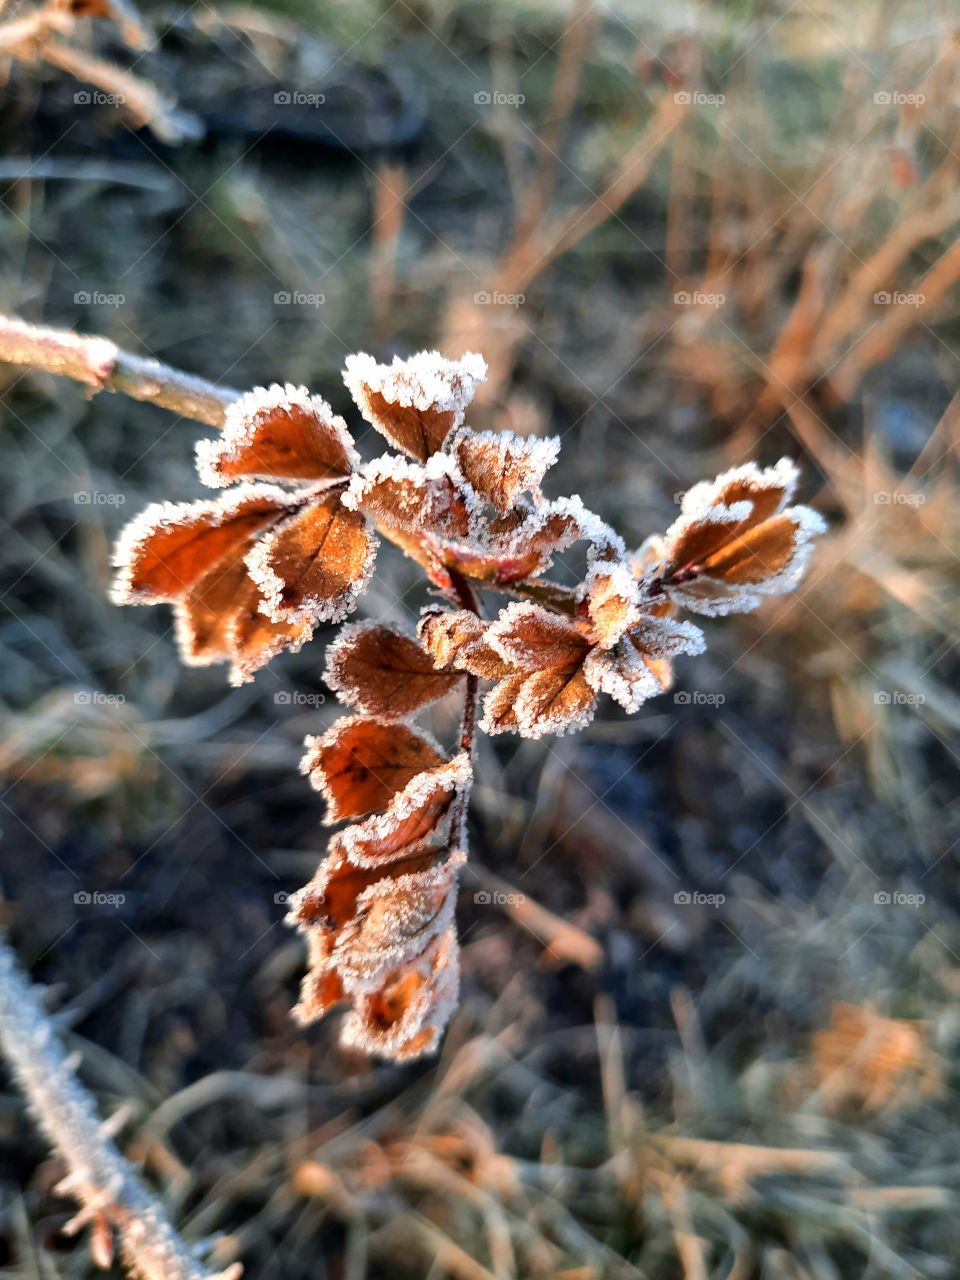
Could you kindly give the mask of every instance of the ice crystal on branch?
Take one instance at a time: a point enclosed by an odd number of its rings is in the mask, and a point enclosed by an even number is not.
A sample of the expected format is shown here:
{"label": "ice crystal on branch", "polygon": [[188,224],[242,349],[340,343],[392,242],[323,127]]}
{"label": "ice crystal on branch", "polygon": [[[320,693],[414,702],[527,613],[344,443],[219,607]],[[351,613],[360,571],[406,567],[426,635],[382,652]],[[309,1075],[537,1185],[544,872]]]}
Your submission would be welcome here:
{"label": "ice crystal on branch", "polygon": [[[799,581],[823,520],[809,508],[793,504],[798,471],[787,459],[765,470],[747,464],[689,490],[675,523],[629,557],[620,536],[576,496],[546,498],[541,489],[560,442],[469,430],[464,415],[487,369],[479,355],[450,360],[425,352],[386,366],[363,354],[349,357],[344,380],[363,416],[399,451],[362,464],[345,423],[322,399],[294,386],[257,388],[230,405],[222,437],[197,447],[200,478],[225,491],[211,501],[151,506],[128,527],[117,546],[115,600],[132,603],[172,603],[183,660],[196,665],[229,660],[233,682],[247,680],[278,652],[303,646],[319,623],[339,623],[354,607],[373,573],[378,531],[421,566],[442,601],[423,609],[415,636],[396,626],[369,620],[344,627],[327,649],[327,684],[355,712],[307,741],[301,768],[326,801],[326,822],[341,823],[313,880],[293,897],[289,920],[306,935],[309,962],[296,1014],[306,1022],[344,1004],[343,1043],[400,1060],[433,1050],[455,1005],[459,978],[454,912],[458,871],[464,859],[472,743],[482,685],[481,731],[534,737],[576,731],[591,722],[603,694],[631,713],[671,685],[673,659],[702,652],[705,636],[681,611],[716,615],[755,609],[765,595],[790,590]],[[465,700],[459,742],[449,753],[411,719],[436,702],[454,695]],[[556,556],[576,543],[586,544],[586,572],[575,588],[546,577]]]}

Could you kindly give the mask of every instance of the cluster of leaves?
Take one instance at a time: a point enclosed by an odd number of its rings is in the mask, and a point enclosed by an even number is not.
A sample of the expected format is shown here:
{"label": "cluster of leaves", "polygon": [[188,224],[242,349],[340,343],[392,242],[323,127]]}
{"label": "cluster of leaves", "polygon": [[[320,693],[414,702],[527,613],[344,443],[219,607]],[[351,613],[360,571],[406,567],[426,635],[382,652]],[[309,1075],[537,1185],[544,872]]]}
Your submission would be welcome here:
{"label": "cluster of leaves", "polygon": [[[293,897],[290,918],[307,936],[310,961],[297,1014],[306,1022],[345,1002],[344,1039],[365,1050],[398,1060],[432,1050],[456,1002],[459,966],[454,914],[458,869],[465,859],[465,811],[470,783],[474,704],[479,681],[489,682],[479,727],[487,733],[561,734],[589,724],[602,692],[631,712],[671,685],[673,657],[702,652],[704,634],[678,611],[718,615],[754,609],[765,595],[791,590],[801,575],[822,520],[809,508],[792,505],[798,474],[787,459],[766,470],[744,465],[688,491],[674,525],[629,555],[620,537],[576,497],[547,500],[540,486],[559,453],[559,441],[469,430],[463,419],[486,366],[476,354],[454,361],[423,353],[387,367],[362,354],[348,358],[344,380],[363,416],[398,450],[362,465],[346,425],[323,400],[293,386],[255,389],[230,406],[222,437],[198,444],[199,476],[223,492],[216,500],[151,506],[125,530],[117,547],[114,598],[123,603],[172,603],[181,653],[188,664],[230,663],[230,681],[242,684],[284,649],[300,649],[321,622],[340,622],[354,609],[373,572],[379,532],[419,563],[444,603],[424,609],[416,635],[374,622],[345,626],[328,651],[326,682],[355,713],[336,722],[325,736],[308,739],[303,769],[326,798],[328,823],[349,822],[334,838],[314,879]],[[458,753],[451,756],[411,720],[419,710],[460,688],[467,702]],[[579,541],[586,545],[586,573],[576,589],[545,577],[555,556]],[[477,593],[516,596],[491,621],[482,617]]]}

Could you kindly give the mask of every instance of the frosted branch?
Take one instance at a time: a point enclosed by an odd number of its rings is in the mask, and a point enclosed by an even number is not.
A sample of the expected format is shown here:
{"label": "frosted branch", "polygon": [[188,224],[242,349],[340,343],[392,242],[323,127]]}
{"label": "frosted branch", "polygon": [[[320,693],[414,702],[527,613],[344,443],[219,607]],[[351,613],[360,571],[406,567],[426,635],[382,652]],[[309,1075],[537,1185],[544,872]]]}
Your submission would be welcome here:
{"label": "frosted branch", "polygon": [[180,1238],[163,1209],[117,1149],[96,1112],[94,1099],[77,1079],[56,1032],[45,1013],[38,992],[20,972],[9,946],[0,938],[0,1045],[43,1133],[69,1170],[59,1189],[79,1202],[81,1210],[68,1227],[72,1233],[90,1224],[94,1251],[100,1265],[109,1265],[114,1235],[130,1273],[142,1280],[237,1280],[243,1269],[237,1263],[216,1274],[203,1265]]}

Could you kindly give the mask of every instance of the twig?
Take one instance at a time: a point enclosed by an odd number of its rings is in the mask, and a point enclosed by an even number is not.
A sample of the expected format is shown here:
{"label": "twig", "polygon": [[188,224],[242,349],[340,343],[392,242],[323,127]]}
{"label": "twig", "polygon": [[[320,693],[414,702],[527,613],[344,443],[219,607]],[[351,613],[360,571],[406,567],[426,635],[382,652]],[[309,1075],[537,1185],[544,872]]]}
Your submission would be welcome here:
{"label": "twig", "polygon": [[10,947],[0,938],[0,1044],[44,1134],[69,1169],[58,1189],[78,1200],[82,1208],[65,1230],[71,1234],[90,1224],[96,1261],[109,1266],[115,1232],[122,1256],[133,1275],[145,1280],[237,1280],[243,1270],[237,1263],[214,1275],[179,1237],[166,1214],[113,1143],[108,1128],[97,1115],[94,1099],[77,1079],[55,1031],[43,1009],[39,995],[19,971]]}
{"label": "twig", "polygon": [[9,317],[0,317],[0,362],[25,365],[79,381],[96,390],[122,392],[134,399],[151,402],[187,417],[217,427],[223,426],[226,407],[241,394],[234,389],[218,387],[204,380],[171,368],[155,360],[138,356],[123,350],[107,338],[86,336],[29,324]]}
{"label": "twig", "polygon": [[[470,672],[465,681],[464,704],[460,730],[459,749],[472,757],[477,718],[479,691],[479,679]],[[453,568],[449,572],[456,603],[480,617],[481,609],[474,590],[469,581]],[[455,839],[460,848],[465,849],[467,813],[469,801],[469,787],[465,787],[458,795],[455,802],[458,806],[454,816],[454,831]]]}

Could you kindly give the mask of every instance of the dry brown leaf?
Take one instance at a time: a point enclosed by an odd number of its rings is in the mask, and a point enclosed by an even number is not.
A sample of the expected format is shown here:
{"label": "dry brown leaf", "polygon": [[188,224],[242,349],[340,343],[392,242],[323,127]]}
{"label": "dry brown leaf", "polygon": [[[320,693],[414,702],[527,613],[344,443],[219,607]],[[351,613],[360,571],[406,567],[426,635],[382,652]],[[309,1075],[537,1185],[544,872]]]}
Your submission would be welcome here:
{"label": "dry brown leaf", "polygon": [[[661,539],[649,540],[634,561],[635,569],[642,558],[648,577],[674,604],[697,612],[720,615],[756,609],[764,595],[793,590],[803,573],[812,550],[812,538],[826,529],[821,516],[805,506],[786,507],[796,490],[797,468],[785,458],[775,466],[762,471],[752,464],[733,469],[711,482],[697,485],[684,496],[681,515]],[[656,568],[649,568],[656,550],[662,558]]]}
{"label": "dry brown leaf", "polygon": [[470,494],[454,474],[452,461],[445,455],[435,455],[425,467],[409,462],[395,455],[386,455],[366,465],[353,478],[345,496],[346,505],[364,513],[386,528],[413,535],[430,534],[449,539],[467,538],[471,536]]}
{"label": "dry brown leaf", "polygon": [[260,588],[268,615],[273,621],[293,623],[342,620],[355,606],[357,598],[366,588],[373,570],[378,543],[361,514],[344,506],[340,487],[319,492],[301,509],[261,538],[245,558],[250,575]]}
{"label": "dry brown leaf", "polygon": [[379,866],[406,856],[425,841],[443,841],[447,835],[447,821],[454,799],[468,787],[472,776],[469,758],[462,753],[449,762],[420,773],[392,798],[385,812],[342,830],[331,843],[331,849],[341,849],[357,867]]}
{"label": "dry brown leaf", "polygon": [[323,794],[327,802],[326,820],[329,824],[385,809],[392,798],[419,774],[444,763],[444,757],[438,746],[424,733],[403,724],[384,722],[368,718],[346,717],[339,720],[321,737],[307,737],[307,753],[301,761],[301,772],[309,775],[312,785]]}
{"label": "dry brown leaf", "polygon": [[343,629],[335,642],[328,647],[325,678],[329,686],[349,705],[355,705],[365,714],[386,719],[403,718],[443,697],[460,683],[460,674],[437,669],[431,656],[416,640],[397,628],[385,624],[359,623]]}
{"label": "dry brown leaf", "polygon": [[406,360],[395,358],[392,366],[381,365],[368,355],[361,353],[347,357],[344,381],[364,417],[394,445],[421,463],[440,450],[450,432],[462,424],[466,407],[473,398],[477,387],[486,377],[486,364],[480,356],[468,353],[456,361],[445,360],[436,352],[422,352]]}
{"label": "dry brown leaf", "polygon": [[537,500],[540,496],[540,485],[546,472],[556,461],[559,450],[559,439],[522,438],[509,432],[474,432],[464,429],[452,443],[451,450],[465,479],[478,495],[502,512],[511,511],[522,493],[532,493]]}
{"label": "dry brown leaf", "polygon": [[433,1051],[456,1006],[459,992],[459,948],[454,930],[450,929],[440,935],[421,956],[392,972],[386,979],[378,992],[359,997],[344,1022],[343,1041],[367,1053],[372,1053],[396,1061],[408,1061]]}
{"label": "dry brown leaf", "polygon": [[511,668],[486,642],[485,638],[488,625],[474,613],[466,610],[455,611],[431,609],[424,613],[418,625],[418,636],[438,667],[462,669],[486,679],[502,679],[510,673]]}
{"label": "dry brown leaf", "polygon": [[124,528],[114,552],[114,566],[118,570],[111,594],[115,604],[175,602],[216,564],[242,556],[254,538],[302,503],[303,499],[270,485],[241,485],[219,499],[180,504],[168,503],[151,504]]}
{"label": "dry brown leaf", "polygon": [[589,723],[595,711],[596,694],[584,676],[584,664],[590,651],[590,644],[572,621],[528,601],[509,605],[486,631],[486,644],[511,668],[511,672],[485,697],[482,727],[488,734],[514,729],[522,736],[537,738],[550,731],[560,735]]}
{"label": "dry brown leaf", "polygon": [[319,396],[311,396],[305,387],[273,385],[268,388],[259,387],[239,398],[228,407],[222,435],[217,439],[199,441],[197,448],[198,471],[203,482],[214,487],[223,487],[243,478],[280,479],[295,481],[317,481],[345,479],[360,463],[345,421]]}

